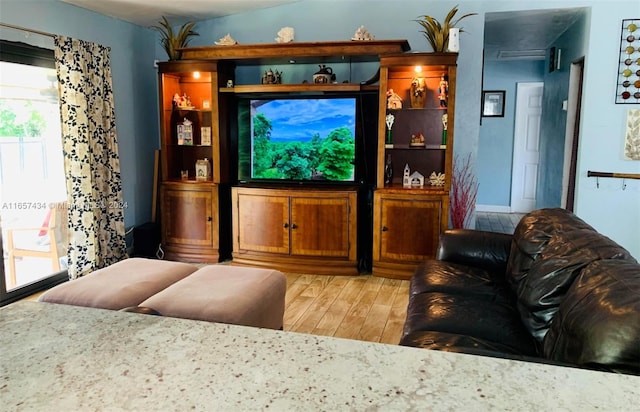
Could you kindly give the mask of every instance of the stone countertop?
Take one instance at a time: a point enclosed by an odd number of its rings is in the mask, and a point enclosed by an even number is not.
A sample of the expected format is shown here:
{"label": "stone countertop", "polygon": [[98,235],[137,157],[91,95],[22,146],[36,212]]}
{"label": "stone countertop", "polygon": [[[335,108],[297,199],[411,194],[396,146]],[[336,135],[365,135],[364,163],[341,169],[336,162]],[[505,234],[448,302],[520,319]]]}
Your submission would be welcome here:
{"label": "stone countertop", "polygon": [[640,401],[640,377],[469,355],[222,324],[35,302],[19,302],[0,309],[0,410],[34,410],[50,411],[121,410],[174,411],[196,410],[325,410],[330,411],[353,410],[564,410],[629,410]]}

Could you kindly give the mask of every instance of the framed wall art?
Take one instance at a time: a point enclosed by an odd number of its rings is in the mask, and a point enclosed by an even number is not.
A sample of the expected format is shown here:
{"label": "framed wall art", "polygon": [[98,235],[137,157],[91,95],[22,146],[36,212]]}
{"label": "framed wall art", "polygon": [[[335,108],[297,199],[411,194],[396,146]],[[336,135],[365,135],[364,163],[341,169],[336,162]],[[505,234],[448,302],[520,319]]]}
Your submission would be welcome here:
{"label": "framed wall art", "polygon": [[501,91],[482,91],[482,117],[504,117],[505,95],[505,90]]}
{"label": "framed wall art", "polygon": [[618,69],[615,104],[636,104],[640,103],[640,19],[623,19],[622,23],[620,39],[619,62]]}

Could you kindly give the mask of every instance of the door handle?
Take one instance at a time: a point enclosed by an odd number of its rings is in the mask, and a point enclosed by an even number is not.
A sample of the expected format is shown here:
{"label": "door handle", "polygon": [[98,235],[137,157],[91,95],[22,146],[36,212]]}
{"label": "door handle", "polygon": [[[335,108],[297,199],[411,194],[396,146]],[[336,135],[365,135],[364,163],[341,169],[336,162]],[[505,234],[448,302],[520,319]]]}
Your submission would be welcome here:
{"label": "door handle", "polygon": [[212,221],[212,217],[210,216],[208,216],[207,219],[208,222],[211,222]]}
{"label": "door handle", "polygon": [[289,224],[288,223],[284,223],[284,225],[283,225],[285,229],[289,228]]}
{"label": "door handle", "polygon": [[298,227],[295,223],[291,225],[292,230],[293,229],[297,229]]}
{"label": "door handle", "polygon": [[389,231],[387,230],[389,229],[385,226],[383,226],[381,230],[383,232]]}

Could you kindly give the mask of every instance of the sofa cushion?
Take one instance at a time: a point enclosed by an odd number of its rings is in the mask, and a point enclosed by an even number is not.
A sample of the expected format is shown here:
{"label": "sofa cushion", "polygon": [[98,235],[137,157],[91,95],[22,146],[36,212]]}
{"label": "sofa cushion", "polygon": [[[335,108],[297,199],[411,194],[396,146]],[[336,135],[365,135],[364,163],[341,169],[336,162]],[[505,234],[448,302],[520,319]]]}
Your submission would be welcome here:
{"label": "sofa cushion", "polygon": [[523,326],[516,308],[512,302],[497,295],[494,299],[490,300],[483,296],[465,295],[460,295],[432,292],[427,292],[411,296],[408,307],[403,333],[403,337],[417,331],[426,331],[441,332],[464,335],[477,339],[500,344],[509,348],[511,353],[528,354],[537,353],[536,343]]}
{"label": "sofa cushion", "polygon": [[140,258],[129,258],[93,272],[83,277],[60,284],[41,295],[38,300],[44,302],[117,310],[138,305],[146,299],[196,271],[198,267],[186,263]]}
{"label": "sofa cushion", "polygon": [[640,374],[640,265],[628,260],[601,260],[589,264],[580,274],[569,289],[550,328],[543,341],[544,356],[553,360],[575,364],[581,366],[627,373]]}
{"label": "sofa cushion", "polygon": [[551,236],[546,246],[532,264],[527,274],[518,285],[518,305],[523,321],[532,334],[538,341],[542,341],[549,328],[550,324],[566,294],[575,279],[586,266],[595,261],[605,259],[623,259],[635,262],[629,252],[608,238],[591,229],[579,228],[574,230],[558,233]]}
{"label": "sofa cushion", "polygon": [[504,279],[504,274],[489,273],[485,270],[460,264],[435,260],[429,260],[420,264],[412,276],[410,284],[410,295],[428,292],[439,292],[456,294],[484,296],[488,299],[493,299],[497,295],[505,299],[509,296],[514,296],[510,291]]}
{"label": "sofa cushion", "polygon": [[[400,341],[400,345],[435,350],[442,350],[452,352],[457,352],[484,356],[503,357],[508,354],[511,359],[519,357],[531,356],[535,356],[536,352],[533,347],[527,348],[516,348],[497,342],[459,334],[451,333],[428,331],[414,331],[404,336]],[[519,349],[515,353],[514,349]]]}
{"label": "sofa cushion", "polygon": [[518,290],[519,285],[526,277],[534,262],[546,247],[548,243],[555,234],[581,229],[593,229],[592,227],[567,210],[559,208],[548,208],[535,210],[524,216],[518,224],[515,229],[507,266],[507,279],[515,294]]}

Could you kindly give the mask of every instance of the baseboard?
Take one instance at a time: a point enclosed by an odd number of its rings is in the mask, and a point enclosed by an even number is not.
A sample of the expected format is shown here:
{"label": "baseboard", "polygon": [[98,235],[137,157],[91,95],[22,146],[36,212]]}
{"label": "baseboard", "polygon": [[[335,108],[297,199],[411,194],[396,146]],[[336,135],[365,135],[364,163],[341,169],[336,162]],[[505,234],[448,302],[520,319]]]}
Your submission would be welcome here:
{"label": "baseboard", "polygon": [[476,212],[484,212],[505,213],[511,213],[511,209],[510,206],[492,205],[484,205],[476,204],[476,209],[475,207]]}

